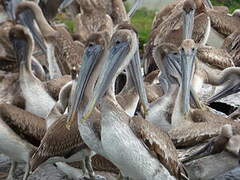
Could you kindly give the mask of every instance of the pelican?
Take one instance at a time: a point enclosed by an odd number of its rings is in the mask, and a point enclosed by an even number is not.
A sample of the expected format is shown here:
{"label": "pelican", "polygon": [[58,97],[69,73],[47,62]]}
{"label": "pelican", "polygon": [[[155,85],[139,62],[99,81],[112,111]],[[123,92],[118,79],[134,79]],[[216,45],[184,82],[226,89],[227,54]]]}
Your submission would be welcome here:
{"label": "pelican", "polygon": [[[69,98],[71,103],[71,96],[70,98],[71,90],[75,90],[74,81],[65,85],[62,89],[59,95],[59,100],[52,110],[48,117],[48,121],[55,120],[48,129],[38,149],[34,154],[31,160],[31,168],[32,170],[36,169],[39,165],[51,162],[59,161],[68,162],[72,162],[82,160],[85,164],[91,178],[96,178],[91,166],[91,156],[95,154],[90,150],[81,137],[82,133],[79,133],[77,121],[75,121],[71,131],[68,131],[65,125],[66,118],[66,114],[63,115],[67,106],[72,104],[67,102]],[[110,39],[108,33],[101,32],[103,33],[93,33],[89,38],[87,43],[87,47],[85,51],[85,56],[89,55],[95,58],[99,58],[99,54],[95,52],[98,50],[103,51],[107,46]],[[97,113],[95,117],[97,123],[99,117]],[[94,48],[97,47],[98,49]]]}
{"label": "pelican", "polygon": [[219,135],[221,129],[223,125],[228,124],[232,125],[232,126],[239,134],[239,124],[231,120],[212,113],[205,109],[200,110],[196,109],[196,110],[190,109],[189,102],[190,89],[190,85],[193,73],[192,71],[195,65],[194,61],[196,52],[196,45],[193,40],[189,39],[184,40],[180,48],[181,60],[182,78],[179,89],[175,104],[173,111],[171,122],[173,127],[168,133],[174,142],[176,146],[184,146],[193,145],[197,142],[202,141],[215,136]]}
{"label": "pelican", "polygon": [[[37,44],[45,54],[46,50],[46,47],[43,40],[41,36],[34,26],[34,23],[31,12],[27,11],[26,11],[20,15],[20,17],[17,22],[23,25],[27,25],[31,30],[31,31],[33,34],[34,40],[35,40]],[[16,13],[16,8],[18,5],[22,0],[4,0],[1,2],[4,8],[10,19],[15,21],[16,20],[15,11]]]}
{"label": "pelican", "polygon": [[[1,57],[0,64],[1,62],[1,67],[0,69],[7,72],[15,72],[13,73],[19,72],[19,64],[16,60],[16,56],[12,46],[12,44],[9,40],[9,33],[10,29],[14,26],[14,23],[10,21],[6,21],[6,22],[1,23],[0,30],[0,42],[3,48],[3,53],[2,51],[0,59]],[[44,70],[38,61],[38,60],[33,57],[32,58],[32,64],[34,72],[34,73],[39,79],[44,80],[45,80],[45,74]]]}
{"label": "pelican", "polygon": [[1,130],[0,137],[1,144],[0,148],[0,152],[8,156],[12,161],[11,168],[7,180],[13,179],[16,166],[18,162],[25,162],[26,164],[25,169],[24,180],[26,180],[29,174],[29,162],[32,155],[36,149],[45,133],[46,126],[45,125],[45,120],[28,112],[27,112],[12,105],[2,104],[0,106],[0,126]]}
{"label": "pelican", "polygon": [[[157,28],[153,29],[149,40],[145,48],[145,52],[144,57],[145,61],[146,59],[144,68],[146,75],[148,72],[147,68],[154,62],[152,55],[153,48],[158,44],[165,42],[173,43],[179,46],[184,38],[182,35],[183,31],[186,35],[186,30],[193,29],[193,38],[196,42],[201,44],[205,44],[208,38],[210,30],[210,18],[206,15],[205,10],[206,8],[204,2],[206,1],[198,0],[189,0],[187,1],[181,1],[178,3],[171,4],[170,7],[173,8],[168,14],[167,18],[161,17],[165,20],[161,22]],[[183,10],[183,19],[185,27],[182,27],[182,20],[181,22],[182,14]],[[206,2],[208,7],[211,7],[211,3],[207,0]],[[186,21],[189,21],[189,24],[186,24]],[[164,13],[160,13],[163,17]],[[193,20],[194,14],[195,15],[194,22]],[[160,17],[157,18],[161,21]],[[192,25],[195,21],[194,26]],[[163,10],[164,12],[167,10]]]}
{"label": "pelican", "polygon": [[76,16],[76,23],[77,33],[81,42],[85,42],[88,38],[90,34],[95,32],[106,31],[110,34],[112,34],[113,30],[113,24],[112,20],[110,16],[106,14],[106,9],[105,4],[102,0],[98,1],[90,0],[92,1],[86,0],[79,0],[77,1],[79,4],[81,9],[81,13]]}
{"label": "pelican", "polygon": [[[20,72],[19,77],[20,85],[25,101],[25,109],[30,112],[44,118],[49,114],[49,110],[51,110],[55,103],[56,103],[54,99],[48,94],[43,86],[42,82],[33,75],[31,67],[31,61],[32,53],[34,46],[33,40],[31,34],[28,29],[25,28],[19,25],[16,25],[15,27],[10,30],[9,37],[13,44],[14,48],[16,52],[17,59],[20,63]],[[36,104],[36,99],[40,99],[39,100]]]}
{"label": "pelican", "polygon": [[[16,12],[17,10],[17,16],[20,12],[24,12],[25,10],[29,10],[33,13],[37,23],[48,45],[48,54],[49,58],[48,59],[50,76],[53,78],[59,77],[66,74],[70,74],[71,69],[75,66],[77,69],[81,62],[81,55],[79,52],[79,44],[74,42],[68,32],[61,27],[55,29],[50,26],[43,15],[42,11],[41,10],[36,3],[32,2],[23,2],[18,5]],[[80,45],[81,46],[82,49],[84,45]]]}
{"label": "pelican", "polygon": [[[177,179],[181,177],[186,177],[186,175],[182,165],[177,159],[176,150],[168,136],[157,129],[145,120],[140,117],[129,117],[124,111],[115,99],[111,88],[105,93],[113,79],[116,78],[117,73],[121,72],[129,63],[132,58],[136,61],[137,56],[135,55],[138,48],[136,33],[131,29],[119,29],[114,33],[107,53],[107,57],[103,67],[103,71],[96,82],[97,77],[95,77],[96,85],[93,91],[94,96],[90,96],[89,102],[87,104],[86,108],[80,110],[78,117],[80,127],[85,123],[81,120],[93,121],[90,117],[95,105],[101,96],[103,96],[102,102],[100,106],[101,112],[101,144],[104,151],[105,157],[109,158],[120,170],[124,176],[136,179]],[[78,106],[79,98],[75,98],[75,100],[72,111],[72,115],[76,113]],[[94,68],[88,72],[86,78],[93,75],[97,69]],[[79,92],[80,89],[76,89],[76,94],[80,95],[87,92],[83,89]],[[141,77],[141,73],[138,69],[137,72],[139,76],[133,76],[136,77]],[[157,156],[151,154],[156,152]],[[127,137],[128,141],[123,140]],[[143,87],[139,83],[138,86]],[[155,148],[152,148],[154,143]]]}

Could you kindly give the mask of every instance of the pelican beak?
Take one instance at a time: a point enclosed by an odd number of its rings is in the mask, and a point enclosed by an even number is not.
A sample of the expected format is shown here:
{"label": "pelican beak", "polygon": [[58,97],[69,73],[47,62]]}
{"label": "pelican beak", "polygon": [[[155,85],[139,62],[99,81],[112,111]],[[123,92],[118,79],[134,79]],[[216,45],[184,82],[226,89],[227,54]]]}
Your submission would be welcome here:
{"label": "pelican beak", "polygon": [[114,78],[114,77],[119,70],[120,67],[123,66],[124,60],[127,55],[129,52],[130,48],[129,43],[125,42],[121,42],[112,46],[108,49],[108,55],[104,65],[103,66],[103,71],[100,75],[96,83],[93,96],[92,97],[89,101],[81,117],[81,122],[83,122],[89,118],[97,102],[106,92]]}
{"label": "pelican beak", "polygon": [[83,59],[83,63],[81,67],[80,72],[78,76],[77,82],[74,92],[75,90],[74,97],[72,98],[72,102],[70,102],[71,106],[70,108],[68,117],[66,125],[67,128],[70,129],[71,125],[75,118],[77,114],[78,110],[78,108],[83,98],[83,96],[85,92],[85,90],[95,66],[97,63],[98,57],[100,56],[102,49],[100,45],[93,45],[85,50]]}
{"label": "pelican beak", "polygon": [[190,100],[190,91],[191,87],[192,71],[194,64],[196,52],[196,50],[189,49],[181,51],[181,56],[182,62],[181,60],[182,76],[182,84],[183,102],[184,106],[183,109],[184,113],[185,113],[189,112]]}
{"label": "pelican beak", "polygon": [[227,81],[227,83],[225,83],[224,87],[218,92],[208,99],[208,103],[211,103],[217,100],[230,95],[236,93],[240,91],[240,83],[236,81],[235,82],[233,81]]}
{"label": "pelican beak", "polygon": [[19,63],[25,63],[27,61],[28,57],[28,43],[26,39],[17,37],[15,30],[12,29],[9,34],[9,38],[13,46],[15,52],[16,58],[17,59]]}
{"label": "pelican beak", "polygon": [[58,9],[59,13],[60,12],[65,8],[69,6],[74,0],[63,0],[63,1],[60,5]]}
{"label": "pelican beak", "polygon": [[204,0],[204,3],[208,8],[213,9],[213,6],[210,0]]}
{"label": "pelican beak", "polygon": [[183,25],[183,39],[190,39],[192,38],[192,34],[194,25],[194,19],[195,9],[192,10],[188,12],[184,11],[183,12],[183,22],[184,20]]}
{"label": "pelican beak", "polygon": [[16,8],[19,2],[20,1],[14,0],[10,0],[6,1],[3,1],[3,5],[9,17],[13,20],[14,20],[16,19],[15,14]]}
{"label": "pelican beak", "polygon": [[137,50],[134,55],[128,67],[129,67],[130,74],[132,78],[139,95],[142,103],[145,117],[148,112],[149,108],[148,98],[147,100],[146,90],[145,90],[143,78],[141,70],[141,64],[140,59],[139,50]]}
{"label": "pelican beak", "polygon": [[144,0],[135,0],[134,4],[130,11],[128,13],[128,17],[131,18],[135,13],[138,8],[142,5],[143,1]]}
{"label": "pelican beak", "polygon": [[27,26],[32,34],[33,37],[36,43],[45,54],[47,53],[47,49],[43,39],[42,37],[36,28],[34,24],[34,17],[31,11],[29,10],[25,10],[25,11],[19,14],[18,17],[19,23],[25,26]]}
{"label": "pelican beak", "polygon": [[43,39],[42,37],[36,28],[34,24],[34,16],[31,11],[32,10],[27,9],[21,12],[16,14],[17,19],[18,23],[22,24],[24,26],[28,27],[30,31],[31,32],[35,42],[36,42],[36,43],[45,54],[47,53],[47,49]]}

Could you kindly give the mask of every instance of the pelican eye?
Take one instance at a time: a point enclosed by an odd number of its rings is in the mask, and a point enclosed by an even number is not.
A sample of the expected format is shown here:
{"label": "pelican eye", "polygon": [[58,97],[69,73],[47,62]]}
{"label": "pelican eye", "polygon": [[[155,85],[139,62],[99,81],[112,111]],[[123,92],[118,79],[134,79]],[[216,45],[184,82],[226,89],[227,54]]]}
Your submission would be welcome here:
{"label": "pelican eye", "polygon": [[192,48],[192,51],[195,51],[195,48]]}
{"label": "pelican eye", "polygon": [[92,43],[91,41],[88,46],[91,47],[95,46],[94,45],[93,41]]}
{"label": "pelican eye", "polygon": [[116,45],[120,44],[121,42],[122,41],[118,40],[114,43],[116,43]]}

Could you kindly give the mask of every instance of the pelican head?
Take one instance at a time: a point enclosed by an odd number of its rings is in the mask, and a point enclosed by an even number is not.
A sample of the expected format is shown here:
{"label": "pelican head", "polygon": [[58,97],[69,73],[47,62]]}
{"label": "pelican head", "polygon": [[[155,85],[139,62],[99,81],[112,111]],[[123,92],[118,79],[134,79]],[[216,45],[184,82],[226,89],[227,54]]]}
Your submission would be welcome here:
{"label": "pelican head", "polygon": [[191,0],[188,0],[184,2],[183,9],[183,34],[184,32],[183,37],[183,39],[188,39],[192,38],[192,34],[194,25],[194,16],[196,8],[196,7],[195,3]]}
{"label": "pelican head", "polygon": [[180,49],[181,60],[182,78],[182,82],[181,86],[182,90],[183,106],[183,112],[185,113],[189,112],[190,94],[191,80],[192,78],[194,65],[196,53],[197,51],[195,42],[191,39],[187,39],[182,42]]}
{"label": "pelican head", "polygon": [[90,90],[94,88],[93,87],[98,76],[104,60],[104,53],[110,40],[110,36],[106,32],[102,32],[100,33],[93,33],[89,38],[87,41],[86,46],[83,57],[83,62],[80,68],[80,70],[79,74],[77,78],[77,83],[75,87],[74,93],[72,98],[72,102],[70,102],[71,106],[70,107],[69,114],[67,122],[67,128],[70,128],[71,123],[74,121],[74,118],[77,113],[79,105],[83,102],[84,95],[89,94],[90,92],[86,90],[88,85]]}
{"label": "pelican head", "polygon": [[[124,29],[123,30],[120,26],[113,35],[106,53],[107,56],[101,73],[96,83],[92,97],[89,101],[85,109],[84,110],[82,115],[80,115],[81,122],[88,119],[92,112],[97,102],[106,92],[110,85],[120,72],[122,72],[125,67],[129,64],[131,60],[134,61],[139,61],[139,55],[135,54],[140,52],[138,52],[138,41],[137,36],[135,32],[132,28]],[[137,89],[142,88],[138,78],[142,78],[141,70],[135,70],[133,71],[141,74],[134,74],[133,81],[137,83]],[[141,68],[135,66],[132,68]],[[137,64],[139,63],[134,63]],[[140,96],[141,98],[141,93]]]}
{"label": "pelican head", "polygon": [[[32,52],[34,48],[33,38],[32,37],[30,31],[26,28],[20,25],[14,25],[9,32],[9,39],[12,43],[16,54],[16,58],[21,62],[19,63],[25,63],[30,59],[31,59]],[[30,63],[29,61],[29,65],[30,67]]]}

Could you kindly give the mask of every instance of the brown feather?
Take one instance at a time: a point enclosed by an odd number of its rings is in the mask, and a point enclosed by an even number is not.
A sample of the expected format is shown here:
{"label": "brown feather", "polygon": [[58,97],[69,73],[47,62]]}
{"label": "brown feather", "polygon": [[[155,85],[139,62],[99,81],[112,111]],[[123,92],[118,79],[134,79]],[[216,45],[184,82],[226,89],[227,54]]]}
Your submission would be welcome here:
{"label": "brown feather", "polygon": [[34,145],[38,145],[41,140],[43,137],[46,131],[46,123],[44,119],[37,116],[28,112],[18,108],[12,105],[6,104],[0,104],[0,114],[2,119],[8,126],[14,130],[16,134],[18,134],[24,138],[25,139],[26,139]]}
{"label": "brown feather", "polygon": [[71,77],[70,75],[66,75],[59,78],[55,79],[53,79],[48,81],[43,83],[43,84],[45,88],[49,94],[50,95],[56,100],[58,100],[58,96],[61,89],[64,85],[71,81]]}
{"label": "brown feather", "polygon": [[229,54],[226,50],[213,47],[207,46],[202,46],[204,47],[199,47],[197,52],[197,56],[199,60],[206,64],[208,64],[213,67],[217,69],[223,70],[224,69],[228,67],[233,67],[234,65],[232,57]]}
{"label": "brown feather", "polygon": [[63,75],[72,73],[71,72],[71,69],[74,67],[80,67],[80,65],[82,61],[82,57],[83,49],[80,53],[79,51],[79,47],[77,47],[68,31],[63,27],[56,27],[58,33],[53,40],[53,42],[55,45],[55,54],[57,62],[61,71]]}
{"label": "brown feather", "polygon": [[149,151],[155,156],[158,158],[158,159],[165,167],[170,173],[179,179],[180,179],[181,175],[186,173],[183,169],[183,165],[178,161],[178,157],[176,149],[168,135],[164,133],[147,121],[142,118],[143,117],[137,116],[139,117],[134,117],[131,119],[129,124],[131,129],[138,138],[143,141],[143,143],[147,146]]}
{"label": "brown feather", "polygon": [[238,30],[240,26],[240,21],[238,17],[230,16],[229,15],[224,13],[220,11],[212,10],[208,10],[207,14],[210,16],[211,21],[211,25],[215,30],[221,34],[226,37],[227,36],[233,33],[233,32]]}
{"label": "brown feather", "polygon": [[70,132],[66,127],[66,123],[67,115],[62,115],[58,120],[53,123],[47,131],[41,142],[41,143],[37,150],[32,157],[31,161],[30,162],[31,170],[34,170],[41,164],[51,157],[57,156],[68,157],[72,156],[71,152],[75,153],[74,149],[78,149],[78,151],[81,149],[88,149],[87,145],[84,143],[80,135],[78,128],[77,120],[75,120],[72,126]]}

